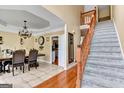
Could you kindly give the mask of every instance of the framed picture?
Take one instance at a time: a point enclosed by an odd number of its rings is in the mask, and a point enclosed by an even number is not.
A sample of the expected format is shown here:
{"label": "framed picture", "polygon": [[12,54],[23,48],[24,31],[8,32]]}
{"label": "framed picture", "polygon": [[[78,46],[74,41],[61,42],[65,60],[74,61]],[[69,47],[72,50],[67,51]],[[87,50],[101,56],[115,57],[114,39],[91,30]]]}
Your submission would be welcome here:
{"label": "framed picture", "polygon": [[3,39],[1,35],[0,38],[0,44],[3,44]]}

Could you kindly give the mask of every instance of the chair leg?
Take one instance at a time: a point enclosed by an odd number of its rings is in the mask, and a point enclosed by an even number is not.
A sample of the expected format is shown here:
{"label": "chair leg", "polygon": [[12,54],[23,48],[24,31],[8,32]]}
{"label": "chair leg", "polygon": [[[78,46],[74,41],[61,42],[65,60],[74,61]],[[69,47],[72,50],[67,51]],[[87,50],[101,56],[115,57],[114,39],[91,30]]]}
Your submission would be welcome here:
{"label": "chair leg", "polygon": [[35,67],[37,70],[37,63],[35,63]]}
{"label": "chair leg", "polygon": [[20,70],[22,70],[22,66],[20,66]]}
{"label": "chair leg", "polygon": [[12,67],[12,72],[14,77],[14,67]]}
{"label": "chair leg", "polygon": [[8,65],[8,73],[10,73],[10,65]]}
{"label": "chair leg", "polygon": [[3,71],[5,74],[5,64],[3,67]]}
{"label": "chair leg", "polygon": [[2,72],[2,63],[0,67],[0,72]]}
{"label": "chair leg", "polygon": [[23,66],[23,74],[24,72],[24,64]]}
{"label": "chair leg", "polygon": [[28,64],[28,71],[30,71],[30,64]]}

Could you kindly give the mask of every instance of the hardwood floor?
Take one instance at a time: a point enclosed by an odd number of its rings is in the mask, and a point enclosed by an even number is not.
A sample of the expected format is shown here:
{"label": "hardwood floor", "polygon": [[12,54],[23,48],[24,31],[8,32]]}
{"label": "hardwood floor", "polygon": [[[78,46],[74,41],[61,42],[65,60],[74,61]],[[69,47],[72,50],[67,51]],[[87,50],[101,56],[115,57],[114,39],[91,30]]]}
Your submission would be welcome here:
{"label": "hardwood floor", "polygon": [[55,58],[55,62],[54,60],[53,64],[58,65],[58,58]]}
{"label": "hardwood floor", "polygon": [[64,71],[57,75],[42,83],[35,87],[36,88],[75,88],[76,82],[77,70],[77,66],[75,66],[66,71]]}

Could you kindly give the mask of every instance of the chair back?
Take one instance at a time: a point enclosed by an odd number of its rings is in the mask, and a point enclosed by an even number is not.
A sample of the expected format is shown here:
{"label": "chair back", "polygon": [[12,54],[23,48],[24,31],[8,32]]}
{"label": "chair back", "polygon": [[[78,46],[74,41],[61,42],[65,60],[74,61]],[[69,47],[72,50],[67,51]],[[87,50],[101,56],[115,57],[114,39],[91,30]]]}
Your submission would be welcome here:
{"label": "chair back", "polygon": [[13,64],[24,63],[25,59],[25,50],[17,50],[13,52],[13,57],[12,62]]}
{"label": "chair back", "polygon": [[37,61],[38,50],[34,49],[31,49],[29,53],[29,56],[28,61],[30,62]]}

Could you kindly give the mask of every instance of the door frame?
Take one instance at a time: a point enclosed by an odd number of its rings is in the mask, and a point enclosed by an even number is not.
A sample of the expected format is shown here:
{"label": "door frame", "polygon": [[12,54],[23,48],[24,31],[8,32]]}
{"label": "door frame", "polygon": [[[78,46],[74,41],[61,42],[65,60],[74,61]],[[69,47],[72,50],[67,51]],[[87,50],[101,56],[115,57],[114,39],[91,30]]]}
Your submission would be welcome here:
{"label": "door frame", "polygon": [[73,63],[74,61],[74,34],[69,32],[68,32],[68,64],[70,64],[69,61],[70,60],[69,58],[70,56],[70,54],[69,51],[70,53],[69,48],[69,35],[72,35],[73,37]]}

